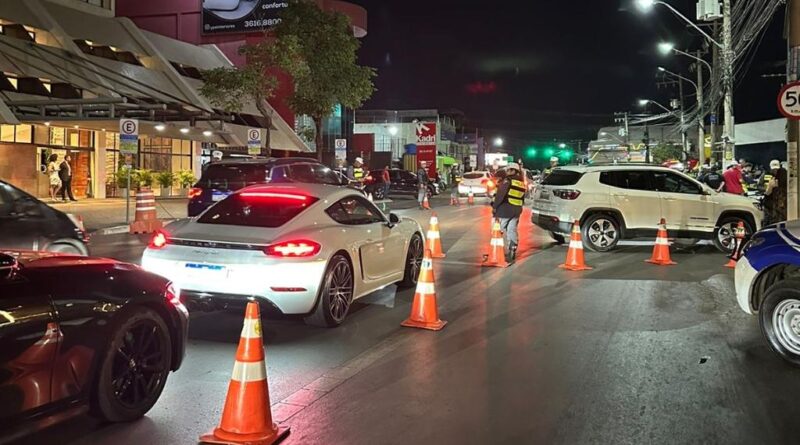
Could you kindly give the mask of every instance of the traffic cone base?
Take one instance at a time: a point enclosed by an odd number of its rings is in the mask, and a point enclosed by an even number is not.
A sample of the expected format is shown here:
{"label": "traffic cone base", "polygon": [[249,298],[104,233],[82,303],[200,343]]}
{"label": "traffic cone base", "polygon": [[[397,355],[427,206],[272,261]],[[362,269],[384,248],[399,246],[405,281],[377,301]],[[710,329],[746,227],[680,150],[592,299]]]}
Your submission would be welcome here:
{"label": "traffic cone base", "polygon": [[585,262],[584,250],[582,241],[582,237],[579,220],[574,222],[569,245],[566,262],[563,264],[559,265],[560,268],[571,271],[583,271],[592,270],[592,268],[587,266]]}
{"label": "traffic cone base", "polygon": [[746,235],[746,231],[744,225],[744,223],[740,221],[735,231],[735,237],[734,250],[731,255],[729,262],[724,266],[727,268],[735,269],[737,265],[742,244]]}
{"label": "traffic cone base", "polygon": [[229,445],[240,445],[244,444],[251,445],[276,445],[283,441],[290,433],[290,427],[275,426],[275,431],[267,435],[251,434],[231,434],[216,428],[214,431],[200,437],[200,442],[208,444]]}
{"label": "traffic cone base", "polygon": [[648,263],[663,266],[667,266],[676,265],[677,263],[671,260],[670,247],[666,225],[666,221],[662,218],[660,223],[657,237],[651,259],[645,261]]}
{"label": "traffic cone base", "polygon": [[401,323],[401,326],[436,331],[443,329],[447,323],[439,318],[435,288],[435,282],[430,249],[426,249],[425,254],[420,271],[419,277],[410,315],[406,320]]}

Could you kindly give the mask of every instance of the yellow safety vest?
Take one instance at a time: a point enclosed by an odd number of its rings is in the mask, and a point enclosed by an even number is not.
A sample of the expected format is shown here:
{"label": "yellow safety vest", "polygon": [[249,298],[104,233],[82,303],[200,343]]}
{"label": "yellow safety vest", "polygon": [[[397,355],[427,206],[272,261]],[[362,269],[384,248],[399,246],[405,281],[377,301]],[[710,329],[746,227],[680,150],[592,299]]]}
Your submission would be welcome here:
{"label": "yellow safety vest", "polygon": [[361,180],[364,176],[364,172],[365,172],[363,168],[354,168],[353,171],[353,175],[355,180]]}
{"label": "yellow safety vest", "polygon": [[511,186],[509,190],[507,200],[509,204],[520,207],[524,205],[524,198],[526,191],[524,182],[516,179],[511,179]]}

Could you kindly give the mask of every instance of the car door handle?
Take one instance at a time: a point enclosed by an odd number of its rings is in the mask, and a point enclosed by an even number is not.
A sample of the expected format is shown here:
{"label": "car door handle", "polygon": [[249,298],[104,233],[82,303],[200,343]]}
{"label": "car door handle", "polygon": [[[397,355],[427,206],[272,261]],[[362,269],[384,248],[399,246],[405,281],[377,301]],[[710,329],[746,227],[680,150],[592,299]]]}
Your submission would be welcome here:
{"label": "car door handle", "polygon": [[663,198],[666,200],[672,202],[677,201],[679,200],[675,198],[671,198],[667,197],[669,198]]}

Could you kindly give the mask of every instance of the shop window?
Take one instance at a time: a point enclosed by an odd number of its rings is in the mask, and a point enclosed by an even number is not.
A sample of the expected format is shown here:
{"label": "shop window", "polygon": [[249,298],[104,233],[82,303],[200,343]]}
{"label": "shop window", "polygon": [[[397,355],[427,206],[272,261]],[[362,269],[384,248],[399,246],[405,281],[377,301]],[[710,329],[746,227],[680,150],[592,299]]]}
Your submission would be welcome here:
{"label": "shop window", "polygon": [[50,127],[50,138],[49,136],[50,145],[61,146],[85,148],[92,148],[92,131],[76,129],[68,129],[57,127]]}
{"label": "shop window", "polygon": [[32,126],[28,125],[0,125],[0,142],[21,143],[32,143]]}
{"label": "shop window", "polygon": [[2,125],[0,128],[0,141],[5,142],[15,142],[15,129],[13,125]]}

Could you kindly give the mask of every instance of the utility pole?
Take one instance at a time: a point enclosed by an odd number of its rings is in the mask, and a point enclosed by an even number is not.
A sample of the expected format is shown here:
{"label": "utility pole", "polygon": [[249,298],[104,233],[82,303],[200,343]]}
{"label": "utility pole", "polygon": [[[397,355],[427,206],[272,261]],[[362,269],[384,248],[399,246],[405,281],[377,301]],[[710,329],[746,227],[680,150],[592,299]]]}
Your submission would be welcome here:
{"label": "utility pole", "polygon": [[687,133],[685,129],[685,112],[684,101],[683,80],[679,78],[678,81],[679,89],[680,121],[681,127],[682,149],[685,157],[688,155],[688,146]]}
{"label": "utility pole", "polygon": [[[800,155],[800,121],[792,120],[787,120],[788,138],[787,150],[788,172],[787,216],[789,220],[797,219],[800,215],[800,184],[798,180],[799,169],[798,162]],[[786,10],[788,15],[788,40],[787,63],[787,84],[796,81],[800,78],[800,0],[790,0]]]}
{"label": "utility pole", "polygon": [[[698,161],[700,165],[704,165],[706,160],[705,151],[705,131],[704,126],[705,122],[704,103],[703,68],[702,63],[698,60],[695,65],[697,72],[697,83],[698,87],[697,92],[697,101],[699,109],[698,130]],[[698,59],[702,58],[702,52],[698,49],[697,54]]]}
{"label": "utility pole", "polygon": [[[709,109],[710,117],[711,149],[712,158],[715,158],[717,150],[717,127],[718,123],[719,109],[718,105],[714,105],[710,111]],[[712,82],[719,78],[719,70],[721,57],[718,45],[712,45],[712,61],[713,71],[711,75]],[[713,35],[715,39],[719,39],[719,24],[717,20],[713,24]],[[720,157],[714,160],[722,165],[723,158]],[[712,98],[712,103],[716,103],[716,98]]]}
{"label": "utility pole", "polygon": [[722,56],[723,62],[724,107],[724,128],[723,132],[724,146],[724,155],[726,161],[736,161],[735,144],[735,125],[733,99],[734,75],[733,69],[735,61],[733,48],[732,27],[732,0],[723,0],[723,52]]}

